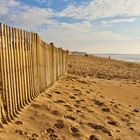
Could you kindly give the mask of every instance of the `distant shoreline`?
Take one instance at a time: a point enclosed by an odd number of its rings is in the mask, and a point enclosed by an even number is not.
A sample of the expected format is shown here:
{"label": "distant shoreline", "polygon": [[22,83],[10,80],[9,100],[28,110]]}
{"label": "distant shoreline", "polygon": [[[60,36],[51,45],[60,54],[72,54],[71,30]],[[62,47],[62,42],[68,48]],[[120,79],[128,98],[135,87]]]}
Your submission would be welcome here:
{"label": "distant shoreline", "polygon": [[129,62],[140,63],[140,54],[94,54],[94,56],[108,58],[110,55],[111,59],[119,60],[120,61]]}

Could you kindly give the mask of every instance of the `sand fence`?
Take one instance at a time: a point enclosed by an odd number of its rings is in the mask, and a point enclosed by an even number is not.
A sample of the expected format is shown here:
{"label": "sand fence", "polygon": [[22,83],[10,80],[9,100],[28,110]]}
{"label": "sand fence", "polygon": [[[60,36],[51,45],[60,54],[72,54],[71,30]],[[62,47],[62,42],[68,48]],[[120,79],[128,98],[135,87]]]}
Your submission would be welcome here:
{"label": "sand fence", "polygon": [[41,39],[37,33],[27,32],[27,31],[10,27],[4,24],[0,24],[0,87],[0,124],[11,122],[19,113],[24,107],[24,106],[28,104],[42,92],[56,81],[62,73],[66,71],[68,55],[68,51],[65,51],[60,48],[56,48],[52,43],[48,44],[41,40]]}

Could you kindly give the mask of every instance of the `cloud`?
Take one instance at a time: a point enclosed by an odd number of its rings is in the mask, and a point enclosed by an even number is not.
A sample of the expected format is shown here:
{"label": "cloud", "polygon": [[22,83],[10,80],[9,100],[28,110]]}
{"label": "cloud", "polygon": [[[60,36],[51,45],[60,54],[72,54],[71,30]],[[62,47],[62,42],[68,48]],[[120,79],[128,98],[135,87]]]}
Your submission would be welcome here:
{"label": "cloud", "polygon": [[66,8],[59,13],[58,14],[59,16],[64,17],[71,17],[77,19],[82,19],[93,20],[101,18],[112,17],[118,16],[129,17],[136,16],[140,16],[140,0],[116,0],[118,1],[112,0],[91,0],[88,4],[78,5],[68,5],[67,8]]}
{"label": "cloud", "polygon": [[[83,22],[81,23],[70,24],[66,23],[57,23],[53,25],[50,25],[49,28],[40,30],[39,34],[43,39],[48,41],[49,42],[55,42],[53,43],[60,47],[64,47],[65,49],[74,50],[79,50],[85,51],[90,49],[91,51],[93,47],[97,48],[99,44],[103,44],[101,45],[102,47],[104,42],[104,47],[106,43],[113,42],[117,42],[126,40],[130,39],[126,36],[120,35],[112,32],[110,31],[95,31],[94,28],[94,26],[90,24],[92,23]],[[96,47],[94,46],[97,45]]]}
{"label": "cloud", "polygon": [[55,15],[54,14],[53,10],[52,10],[48,8],[40,8],[35,6],[27,5],[21,2],[19,2],[15,0],[0,0],[1,5],[0,6],[1,11],[0,14],[1,21],[4,21],[4,23],[9,24],[13,26],[14,26],[26,29],[27,30],[33,30],[37,32],[39,27],[43,25],[52,24],[57,21],[51,18]]}
{"label": "cloud", "polygon": [[16,24],[27,28],[27,27],[29,28],[41,26],[43,24],[49,24],[53,23],[53,20],[51,18],[53,14],[50,10],[46,9],[43,9],[35,7],[26,7],[22,10],[24,11],[20,11],[16,12],[17,13],[12,16],[9,16],[9,21],[11,21],[11,22]]}
{"label": "cloud", "polygon": [[[16,0],[0,0],[1,5],[0,6],[1,10],[0,15],[2,19],[5,19],[6,23],[12,23],[12,25],[15,25],[19,27],[23,27],[27,29],[37,29],[42,26],[52,24],[58,23],[58,22],[62,23],[62,21],[57,21],[56,16],[57,18],[64,17],[71,17],[77,19],[82,19],[89,24],[90,20],[94,20],[99,18],[115,16],[122,15],[128,16],[133,15],[133,16],[140,15],[140,1],[138,0],[117,0],[117,2],[113,0],[91,0],[88,4],[87,2],[80,5],[68,5],[68,7],[57,13],[53,10],[48,8],[42,8],[25,4]],[[111,23],[132,22],[135,21],[135,18],[126,18],[122,19],[116,19],[109,22]],[[51,0],[41,0],[43,1],[36,0],[37,2],[46,3],[50,1]],[[103,20],[105,21],[102,21],[103,24],[107,24],[108,21]],[[78,22],[76,28],[79,29],[80,27]],[[70,26],[70,24],[63,23],[66,25],[64,26]],[[72,25],[71,28],[73,27]]]}
{"label": "cloud", "polygon": [[116,19],[107,21],[103,20],[102,23],[102,24],[106,25],[106,24],[119,23],[131,23],[136,21],[136,18],[127,18],[123,19]]}
{"label": "cloud", "polygon": [[[107,20],[103,20],[102,23],[106,24],[128,22],[135,22],[136,18],[130,16],[140,16],[140,1],[136,0],[116,0],[118,1],[110,0],[92,0],[88,3],[83,3],[79,5],[70,5],[66,8],[59,12],[52,9],[28,5],[24,3],[20,2],[16,0],[0,0],[1,5],[0,6],[1,11],[0,14],[0,19],[6,23],[13,26],[22,28],[31,31],[39,33],[42,38],[48,42],[53,42],[59,47],[63,47],[72,50],[79,50],[92,52],[92,48],[98,51],[102,49],[103,51],[107,48],[111,50],[111,46],[118,46],[114,44],[122,45],[117,42],[125,42],[123,41],[129,42],[130,40],[134,43],[133,39],[126,36],[109,31],[110,30],[104,31],[100,30],[100,31],[96,30],[96,25],[90,20],[94,20],[107,17],[121,16],[125,17],[120,19]],[[78,22],[70,23],[67,19],[66,22],[58,18],[65,17],[75,19],[83,19],[81,20],[74,20]],[[47,0],[43,0],[44,4],[48,1]],[[132,45],[132,43],[127,43],[130,44]],[[138,42],[138,38],[137,41]]]}
{"label": "cloud", "polygon": [[118,19],[112,20],[112,23],[119,23],[128,22],[132,22],[136,21],[136,18],[129,18],[127,19]]}
{"label": "cloud", "polygon": [[9,13],[10,11],[10,9],[11,11],[13,7],[14,8],[20,5],[20,3],[15,0],[0,0],[0,17],[1,17]]}
{"label": "cloud", "polygon": [[45,5],[44,4],[47,6],[51,6],[53,2],[51,1],[53,0],[35,0],[37,3]]}

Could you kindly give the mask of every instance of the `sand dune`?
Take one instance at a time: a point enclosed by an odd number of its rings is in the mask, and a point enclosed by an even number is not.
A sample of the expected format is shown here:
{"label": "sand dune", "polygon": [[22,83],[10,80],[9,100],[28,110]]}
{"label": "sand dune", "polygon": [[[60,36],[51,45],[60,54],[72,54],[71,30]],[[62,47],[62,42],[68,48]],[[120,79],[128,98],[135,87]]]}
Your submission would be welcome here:
{"label": "sand dune", "polygon": [[61,77],[53,86],[40,95],[37,99],[24,109],[17,119],[2,129],[0,129],[0,140],[135,140],[140,140],[140,70],[140,65],[136,64],[118,61],[95,57],[71,56],[69,60],[69,65],[68,72],[61,76]]}

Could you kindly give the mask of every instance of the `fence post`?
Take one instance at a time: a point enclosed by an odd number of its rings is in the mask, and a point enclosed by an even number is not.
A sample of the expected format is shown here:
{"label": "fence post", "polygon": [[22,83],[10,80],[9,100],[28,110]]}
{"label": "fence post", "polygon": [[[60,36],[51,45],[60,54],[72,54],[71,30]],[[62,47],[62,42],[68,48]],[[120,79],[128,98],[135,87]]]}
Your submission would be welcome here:
{"label": "fence post", "polygon": [[3,30],[3,24],[0,23],[0,58],[1,62],[0,60],[1,68],[0,66],[1,70],[1,78],[2,90],[0,94],[0,112],[1,110],[0,117],[0,124],[2,128],[2,123],[7,123],[7,116],[6,116],[8,111],[7,108],[6,102],[6,98],[5,91],[6,91],[5,86],[5,77],[4,64],[3,49],[4,45],[3,47],[4,42],[2,41],[4,41]]}

